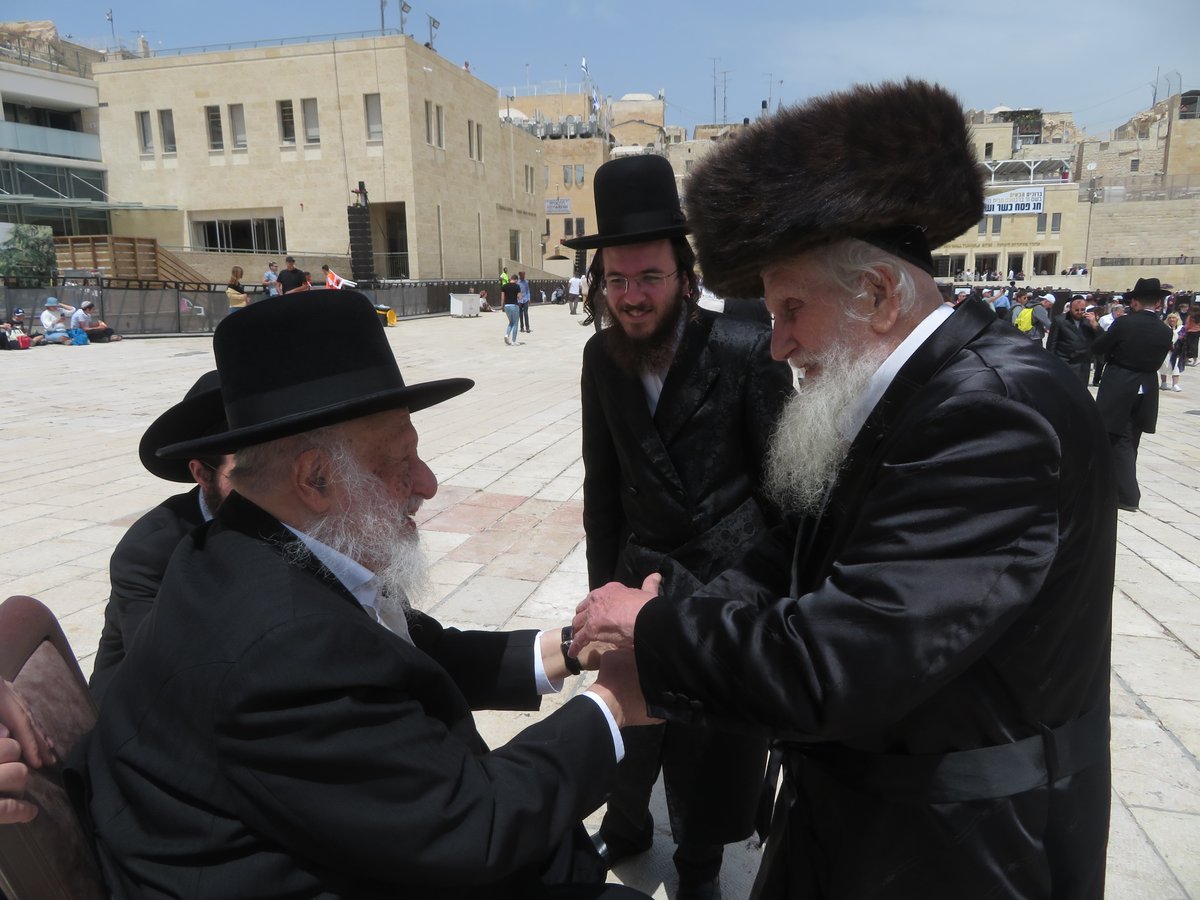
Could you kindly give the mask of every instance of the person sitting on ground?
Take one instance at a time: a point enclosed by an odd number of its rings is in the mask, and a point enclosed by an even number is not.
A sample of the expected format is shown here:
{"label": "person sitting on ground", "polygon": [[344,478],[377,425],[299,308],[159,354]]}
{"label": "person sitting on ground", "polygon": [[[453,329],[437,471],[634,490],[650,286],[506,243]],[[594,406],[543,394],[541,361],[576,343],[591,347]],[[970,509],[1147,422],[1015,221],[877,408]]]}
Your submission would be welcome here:
{"label": "person sitting on ground", "polygon": [[75,307],[61,303],[54,297],[49,297],[44,302],[44,309],[40,318],[44,333],[43,338],[43,344],[56,344],[64,346],[73,346],[71,337],[68,333],[69,323],[69,316],[75,312]]}
{"label": "person sitting on ground", "polygon": [[103,343],[122,340],[122,336],[115,334],[113,329],[102,320],[93,317],[93,312],[95,305],[90,299],[82,302],[79,309],[72,314],[69,327],[83,329],[91,343]]}
{"label": "person sitting on ground", "polygon": [[[12,312],[8,320],[0,326],[8,340],[8,349],[23,349],[22,344],[26,347],[39,345],[44,343],[44,337],[40,335],[36,336],[31,336],[28,331],[28,327],[25,318],[25,312],[24,308],[16,307]],[[23,336],[27,341],[20,341]]]}
{"label": "person sitting on ground", "polygon": [[243,275],[242,267],[234,265],[232,269],[230,278],[225,292],[228,298],[230,311],[244,308],[248,304],[249,298],[241,282]]}

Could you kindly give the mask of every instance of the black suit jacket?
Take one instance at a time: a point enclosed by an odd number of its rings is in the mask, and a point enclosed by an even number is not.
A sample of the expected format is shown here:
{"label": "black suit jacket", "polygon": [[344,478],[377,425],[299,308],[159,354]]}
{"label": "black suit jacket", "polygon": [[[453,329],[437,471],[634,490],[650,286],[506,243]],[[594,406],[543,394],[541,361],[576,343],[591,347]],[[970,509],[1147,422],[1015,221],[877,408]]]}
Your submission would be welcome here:
{"label": "black suit jacket", "polygon": [[694,597],[678,604],[652,599],[637,618],[635,638],[640,678],[650,708],[674,718],[765,730],[781,738],[788,753],[785,796],[794,799],[784,833],[773,832],[762,876],[762,896],[831,898],[1102,897],[1109,800],[1107,743],[1091,747],[1102,760],[1052,786],[998,798],[942,804],[921,800],[921,781],[903,785],[918,798],[902,798],[859,782],[853,767],[880,754],[920,757],[1001,745],[1040,734],[1095,710],[1107,722],[1110,614],[1115,545],[1115,504],[1107,439],[1086,388],[1062,376],[1058,363],[973,300],[960,307],[906,362],[860,432],[822,515],[777,533]]}
{"label": "black suit jacket", "polygon": [[1092,355],[1092,344],[1096,338],[1096,330],[1087,320],[1074,321],[1065,313],[1054,319],[1049,332],[1046,349],[1069,364],[1089,363]]}
{"label": "black suit jacket", "polygon": [[196,486],[189,492],[172,496],[148,512],[132,525],[116,546],[109,563],[111,591],[104,615],[104,623],[89,684],[96,703],[100,704],[117,665],[124,659],[126,645],[152,607],[170,557],[183,537],[204,522],[199,503],[200,487]]}
{"label": "black suit jacket", "polygon": [[82,751],[101,866],[116,897],[258,898],[309,897],[517,897],[581,817],[601,804],[615,771],[615,755],[605,718],[592,701],[579,697],[490,753],[475,728],[471,708],[537,709],[531,657],[535,632],[489,633],[447,630],[425,615],[412,619],[412,645],[375,622],[322,566],[284,563],[281,546],[293,536],[262,510],[235,494],[224,503],[216,521],[181,543],[168,568],[157,602],[135,637],[112,684],[90,743]]}
{"label": "black suit jacket", "polygon": [[638,587],[648,573],[664,570],[664,589],[690,591],[727,567],[778,515],[760,493],[763,462],[772,429],[793,389],[791,367],[770,358],[770,326],[701,309],[685,328],[683,339],[669,370],[653,418],[640,379],[619,368],[605,348],[605,333],[596,334],[585,346],[581,387],[584,478],[584,519],[590,587],[594,588],[615,579]]}
{"label": "black suit jacket", "polygon": [[1121,434],[1131,427],[1145,433],[1155,433],[1159,405],[1157,372],[1171,348],[1173,337],[1170,327],[1160,320],[1151,309],[1128,313],[1115,320],[1108,330],[1093,345],[1094,353],[1107,355],[1107,362],[1097,395],[1096,401],[1108,433]]}

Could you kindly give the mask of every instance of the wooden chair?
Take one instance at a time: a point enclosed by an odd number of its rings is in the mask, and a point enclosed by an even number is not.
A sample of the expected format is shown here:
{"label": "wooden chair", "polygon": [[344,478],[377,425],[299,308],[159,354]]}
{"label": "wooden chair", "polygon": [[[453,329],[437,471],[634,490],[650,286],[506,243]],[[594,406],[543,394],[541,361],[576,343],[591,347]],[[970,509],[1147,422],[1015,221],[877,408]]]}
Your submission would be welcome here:
{"label": "wooden chair", "polygon": [[[26,795],[40,808],[33,822],[0,826],[0,888],[9,900],[89,900],[107,897],[89,838],[80,825],[63,784],[61,764],[31,771]],[[0,605],[0,677],[10,680],[52,742],[60,761],[66,757],[79,739],[93,727],[97,713],[78,663],[54,615],[41,602],[26,596],[13,596]]]}

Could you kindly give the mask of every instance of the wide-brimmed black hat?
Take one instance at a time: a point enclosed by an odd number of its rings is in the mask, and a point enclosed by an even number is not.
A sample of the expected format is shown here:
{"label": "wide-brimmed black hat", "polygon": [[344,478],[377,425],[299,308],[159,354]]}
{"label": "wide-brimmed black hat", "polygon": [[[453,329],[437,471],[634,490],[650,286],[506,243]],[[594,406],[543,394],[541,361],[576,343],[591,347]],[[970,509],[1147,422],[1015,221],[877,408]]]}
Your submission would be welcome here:
{"label": "wide-brimmed black hat", "polygon": [[344,290],[304,293],[266,299],[233,313],[218,326],[213,340],[228,429],[216,434],[163,447],[157,455],[168,458],[190,458],[200,454],[223,453],[399,407],[420,410],[461,394],[474,385],[473,380],[459,377],[406,386],[374,306],[362,293]]}
{"label": "wide-brimmed black hat", "polygon": [[226,430],[226,423],[218,372],[214,370],[202,375],[180,401],[160,415],[147,429],[139,443],[139,457],[144,467],[153,474],[166,480],[185,483],[193,480],[188,465],[188,458],[164,459],[156,455],[159,448]]}
{"label": "wide-brimmed black hat", "polygon": [[573,249],[590,249],[647,242],[684,235],[690,231],[681,208],[673,168],[664,157],[653,155],[639,155],[610,160],[596,170],[593,182],[598,232],[563,241],[564,245]]}
{"label": "wide-brimmed black hat", "polygon": [[1166,297],[1171,291],[1162,287],[1159,278],[1139,278],[1133,289],[1125,293],[1126,299],[1141,299],[1145,298],[1158,300]]}

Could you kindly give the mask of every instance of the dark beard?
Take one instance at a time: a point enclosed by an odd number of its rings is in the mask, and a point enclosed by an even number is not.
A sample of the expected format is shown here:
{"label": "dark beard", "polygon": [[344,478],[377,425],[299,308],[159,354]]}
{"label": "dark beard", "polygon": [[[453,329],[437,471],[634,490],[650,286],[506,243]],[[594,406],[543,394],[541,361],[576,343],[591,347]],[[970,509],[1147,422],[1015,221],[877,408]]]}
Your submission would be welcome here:
{"label": "dark beard", "polygon": [[609,326],[601,331],[606,349],[617,366],[629,374],[636,376],[648,371],[661,372],[668,368],[677,350],[677,337],[679,323],[688,311],[688,305],[681,297],[677,297],[674,309],[651,334],[644,338],[631,338],[623,329],[618,319],[609,312],[605,306],[601,307],[603,321]]}

